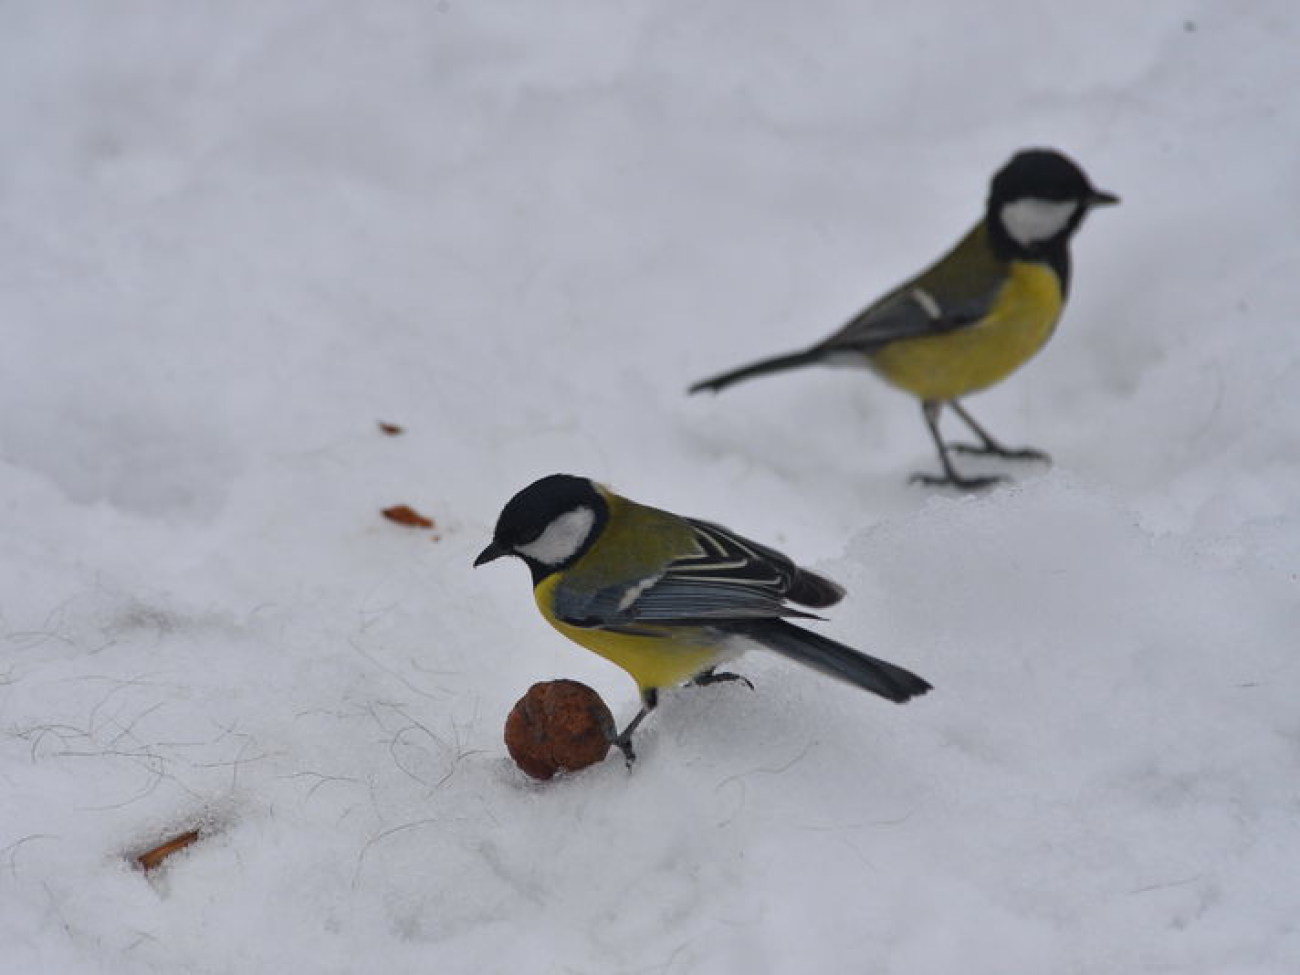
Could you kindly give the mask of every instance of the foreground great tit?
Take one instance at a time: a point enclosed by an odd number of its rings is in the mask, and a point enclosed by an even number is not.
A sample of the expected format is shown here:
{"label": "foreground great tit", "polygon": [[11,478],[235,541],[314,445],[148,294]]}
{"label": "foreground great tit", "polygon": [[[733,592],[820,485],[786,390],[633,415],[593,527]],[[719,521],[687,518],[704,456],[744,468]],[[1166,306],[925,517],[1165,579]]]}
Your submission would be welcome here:
{"label": "foreground great tit", "polygon": [[643,708],[613,741],[630,763],[635,759],[630,736],[658,702],[658,691],[685,683],[706,684],[745,678],[714,669],[752,646],[768,649],[900,704],[931,689],[931,684],[901,667],[872,657],[787,622],[785,617],[819,619],[788,604],[820,609],[839,602],[845,591],[836,583],[795,565],[787,556],[718,526],[633,502],[586,478],[557,473],[537,481],[514,496],[501,511],[492,541],[475,560],[475,567],[508,555],[519,557],[531,571],[536,602],[544,618],[565,636],[625,669],[638,684]]}
{"label": "foreground great tit", "polygon": [[1115,195],[1095,189],[1083,171],[1065,155],[1051,149],[1031,149],[1018,152],[992,179],[985,217],[945,256],[928,269],[881,297],[827,339],[804,351],[766,359],[695,384],[689,392],[718,391],[744,379],[815,363],[846,363],[866,365],[890,383],[920,398],[926,423],[937,448],[943,474],[915,474],[912,480],[976,490],[1003,479],[998,477],[964,477],[955,470],[937,424],[944,405],[950,406],[980,440],[978,445],[953,445],[955,451],[1011,458],[1048,460],[1040,450],[1006,448],[977,424],[958,400],[1003,380],[1041,349],[1051,336],[1064,307],[1070,279],[1069,241],[1091,208],[1120,202]]}

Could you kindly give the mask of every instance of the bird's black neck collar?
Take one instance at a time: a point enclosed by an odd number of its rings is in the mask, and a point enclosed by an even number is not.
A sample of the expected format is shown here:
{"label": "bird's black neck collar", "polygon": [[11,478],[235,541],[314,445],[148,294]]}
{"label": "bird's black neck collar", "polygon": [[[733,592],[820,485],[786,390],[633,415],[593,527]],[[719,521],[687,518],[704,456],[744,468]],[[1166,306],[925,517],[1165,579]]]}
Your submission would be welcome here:
{"label": "bird's black neck collar", "polygon": [[1063,297],[1069,291],[1070,267],[1069,241],[1083,215],[1081,206],[1079,214],[1055,236],[1029,246],[1024,245],[1011,236],[1002,221],[999,206],[990,205],[986,220],[989,242],[994,253],[1001,260],[1044,264],[1050,267],[1058,277]]}

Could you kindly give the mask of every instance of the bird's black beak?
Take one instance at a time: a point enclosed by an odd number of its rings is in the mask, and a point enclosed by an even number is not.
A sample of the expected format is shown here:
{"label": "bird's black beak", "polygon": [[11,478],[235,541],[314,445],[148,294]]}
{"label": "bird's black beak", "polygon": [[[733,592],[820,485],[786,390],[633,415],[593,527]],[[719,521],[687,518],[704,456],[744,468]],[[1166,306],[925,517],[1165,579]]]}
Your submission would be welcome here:
{"label": "bird's black beak", "polygon": [[510,554],[509,550],[501,547],[494,540],[479,554],[473,563],[474,567],[478,567],[504,556]]}
{"label": "bird's black beak", "polygon": [[1117,195],[1107,192],[1098,190],[1094,190],[1087,200],[1088,207],[1108,206],[1120,203],[1120,199]]}

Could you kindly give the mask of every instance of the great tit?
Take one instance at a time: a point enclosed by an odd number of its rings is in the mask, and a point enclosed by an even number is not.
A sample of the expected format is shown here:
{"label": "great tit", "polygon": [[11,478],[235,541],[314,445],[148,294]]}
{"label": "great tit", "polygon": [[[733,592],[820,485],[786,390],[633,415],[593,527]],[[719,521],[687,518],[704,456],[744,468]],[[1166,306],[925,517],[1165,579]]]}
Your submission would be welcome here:
{"label": "great tit", "polygon": [[635,758],[630,736],[658,702],[658,690],[686,683],[705,684],[746,678],[715,669],[750,647],[763,647],[900,704],[932,688],[915,674],[787,622],[786,618],[819,619],[789,604],[819,609],[839,602],[845,593],[837,583],[795,565],[788,557],[712,523],[686,518],[626,499],[587,478],[558,474],[540,479],[515,495],[501,511],[491,543],[476,557],[475,567],[508,555],[520,558],[531,571],[536,602],[544,618],[566,637],[625,669],[639,686],[642,709],[613,741],[630,764]]}
{"label": "great tit", "polygon": [[949,405],[978,438],[978,445],[953,445],[952,450],[1017,459],[1049,459],[1040,450],[1006,448],[978,425],[958,400],[1000,382],[1033,356],[1051,337],[1067,297],[1070,274],[1069,241],[1091,208],[1118,203],[1118,196],[1095,189],[1083,171],[1061,152],[1048,149],[1028,149],[1017,153],[992,179],[984,218],[936,264],[878,299],[831,336],[807,350],[766,359],[694,384],[689,392],[719,391],[740,380],[810,364],[847,363],[867,366],[891,384],[918,397],[942,467],[942,475],[916,474],[912,480],[976,490],[1003,479],[998,477],[964,477],[955,470],[938,428],[942,408]]}

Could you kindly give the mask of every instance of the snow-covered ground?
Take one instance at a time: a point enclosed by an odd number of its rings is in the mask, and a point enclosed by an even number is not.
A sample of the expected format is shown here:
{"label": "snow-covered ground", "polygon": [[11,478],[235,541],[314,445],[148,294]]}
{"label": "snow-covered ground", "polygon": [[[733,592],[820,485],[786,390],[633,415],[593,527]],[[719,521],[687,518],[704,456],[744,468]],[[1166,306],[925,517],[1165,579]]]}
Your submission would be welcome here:
{"label": "snow-covered ground", "polygon": [[[0,970],[7,972],[783,972],[1290,975],[1300,966],[1300,17],[1293,0],[947,4],[884,0],[784,4],[657,2],[47,2],[6,4],[0,42],[0,505]],[[624,673],[565,642],[538,618],[520,565],[469,568],[506,498],[553,470],[589,474],[640,500],[726,523],[828,572],[851,590],[822,631],[917,670],[937,691],[901,709],[772,658],[742,662],[754,683],[671,693],[637,739],[641,758],[537,785],[513,768],[500,741],[506,711],[533,681],[568,676],[594,685],[624,721],[638,704]],[[689,381],[815,340],[948,245],[978,217],[990,173],[1021,145],[1060,145],[1125,204],[1093,216],[1076,241],[1073,303],[1046,353],[971,409],[1004,439],[1050,449],[1055,468],[1021,468],[1017,486],[968,499],[907,484],[935,462],[915,404],[860,372],[812,370],[688,399]],[[132,855],[195,825],[202,841],[145,875]],[[405,502],[437,519],[436,532],[396,527],[377,512]]]}

